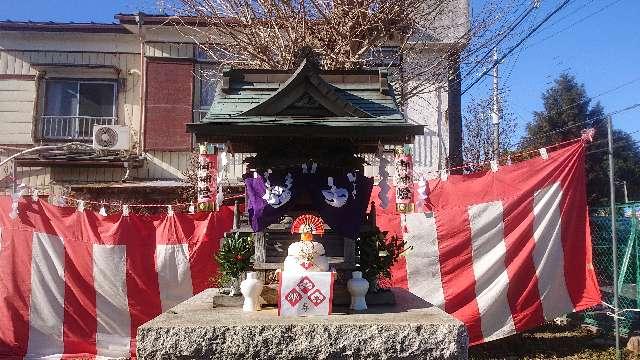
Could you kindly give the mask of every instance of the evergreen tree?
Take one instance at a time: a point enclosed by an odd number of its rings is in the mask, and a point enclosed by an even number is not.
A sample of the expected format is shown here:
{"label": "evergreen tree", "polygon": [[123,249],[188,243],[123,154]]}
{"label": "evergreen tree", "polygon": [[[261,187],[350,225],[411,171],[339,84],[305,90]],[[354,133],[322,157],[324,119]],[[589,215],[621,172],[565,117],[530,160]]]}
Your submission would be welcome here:
{"label": "evergreen tree", "polygon": [[[592,106],[583,84],[579,84],[573,75],[563,73],[555,81],[553,86],[542,95],[544,110],[533,112],[534,120],[527,124],[525,136],[521,143],[522,150],[538,148],[577,138],[581,135],[582,130],[588,128],[595,128],[596,134],[594,141],[596,145],[587,150],[600,149],[606,147],[607,132],[606,117],[603,107],[598,103]],[[614,153],[615,159],[614,166],[617,182],[626,181],[630,200],[640,200],[640,149],[629,134],[621,130],[614,130]],[[607,151],[597,151],[587,154],[587,194],[590,205],[604,205],[608,203],[609,196],[608,155]],[[622,188],[618,186],[616,196],[618,202],[622,202]]]}

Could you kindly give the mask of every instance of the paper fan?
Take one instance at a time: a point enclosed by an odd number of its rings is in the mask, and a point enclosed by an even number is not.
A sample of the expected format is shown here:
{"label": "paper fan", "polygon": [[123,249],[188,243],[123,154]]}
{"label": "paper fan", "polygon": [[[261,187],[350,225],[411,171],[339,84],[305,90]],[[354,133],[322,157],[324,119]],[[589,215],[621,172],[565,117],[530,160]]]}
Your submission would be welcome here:
{"label": "paper fan", "polygon": [[304,214],[295,219],[292,225],[291,230],[292,233],[309,233],[321,235],[324,234],[324,222],[320,217],[308,214]]}

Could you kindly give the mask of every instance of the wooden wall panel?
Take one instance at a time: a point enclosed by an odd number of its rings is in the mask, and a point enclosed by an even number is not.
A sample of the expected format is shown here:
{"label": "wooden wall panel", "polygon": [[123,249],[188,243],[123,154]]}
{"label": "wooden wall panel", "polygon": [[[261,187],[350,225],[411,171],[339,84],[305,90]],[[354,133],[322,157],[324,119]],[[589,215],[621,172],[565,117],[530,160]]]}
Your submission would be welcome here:
{"label": "wooden wall panel", "polygon": [[[51,172],[49,168],[33,167],[17,167],[17,184],[24,184],[30,188],[35,188],[42,194],[48,193],[50,182],[50,174]],[[2,169],[2,173],[0,175],[0,195],[10,194],[12,190],[12,182],[10,178],[12,166],[10,163],[6,169]],[[1,161],[5,157],[0,157]],[[5,175],[5,170],[9,172]]]}
{"label": "wooden wall panel", "polygon": [[151,57],[162,58],[192,58],[194,54],[194,44],[180,43],[154,42],[147,42],[145,45],[145,56]]}
{"label": "wooden wall panel", "polygon": [[31,135],[34,103],[35,95],[35,81],[29,80],[0,79],[0,144],[28,144],[32,143]]}
{"label": "wooden wall panel", "polygon": [[[91,52],[37,51],[12,51],[0,50],[0,75],[13,76],[36,75],[36,70],[33,64],[110,65],[118,67],[123,86],[119,89],[118,104],[118,115],[120,123],[131,127],[135,133],[139,133],[140,125],[140,58],[138,54],[130,53],[120,53],[110,54]],[[32,144],[31,131],[33,119],[33,103],[36,97],[35,80],[0,79],[0,144]],[[44,169],[36,168],[20,168],[19,171],[24,174],[25,184],[47,188],[52,178],[59,182],[74,183],[119,181],[124,175],[124,169],[85,169],[63,168]]]}
{"label": "wooden wall panel", "polygon": [[[138,54],[124,53],[116,53],[112,54],[89,52],[85,53],[79,52],[47,51],[12,51],[0,50],[0,75],[14,76],[37,75],[35,64],[102,65],[116,66],[119,70],[119,76],[123,81],[124,87],[119,89],[118,108],[117,112],[120,124],[131,126],[134,132],[138,133],[140,128],[140,58]],[[0,80],[0,122],[7,122],[5,112],[11,112],[30,113],[33,117],[33,102],[35,98],[35,87],[34,82],[18,82],[14,80],[10,83],[5,80]],[[29,131],[27,139],[23,137],[10,141],[4,141],[0,132],[0,143],[31,143],[31,135]],[[25,93],[17,94],[13,93],[19,90],[28,90],[28,97],[22,97]],[[83,70],[86,75],[90,77],[90,72]],[[21,97],[23,103],[16,103],[21,100],[16,97]],[[5,103],[12,102],[11,106]]]}
{"label": "wooden wall panel", "polygon": [[[132,176],[141,179],[184,180],[183,174],[188,169],[192,154],[191,152],[152,151],[148,152],[149,158],[143,167],[132,172]],[[235,184],[240,182],[246,166],[243,162],[246,157],[256,155],[249,153],[239,153],[234,156],[229,155],[228,162],[227,178],[230,182]]]}
{"label": "wooden wall panel", "polygon": [[63,185],[68,184],[77,184],[100,183],[119,182],[124,177],[125,171],[123,168],[85,168],[65,167],[51,168],[51,179],[57,184]]}
{"label": "wooden wall panel", "polygon": [[187,168],[191,153],[187,151],[174,152],[168,151],[156,151],[152,150],[148,152],[148,157],[143,167],[132,172],[132,173],[136,178],[145,179],[178,180],[184,179],[183,173]]}

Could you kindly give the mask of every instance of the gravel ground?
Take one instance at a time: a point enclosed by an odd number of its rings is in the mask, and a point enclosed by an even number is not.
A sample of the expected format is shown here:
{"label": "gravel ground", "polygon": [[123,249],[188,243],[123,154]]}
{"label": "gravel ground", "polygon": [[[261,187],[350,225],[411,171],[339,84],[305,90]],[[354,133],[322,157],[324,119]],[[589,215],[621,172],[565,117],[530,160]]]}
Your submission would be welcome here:
{"label": "gravel ground", "polygon": [[[475,346],[469,349],[469,360],[492,359],[581,359],[604,360],[615,359],[615,340],[613,336],[601,335],[596,335],[578,326],[560,326],[553,324],[548,324],[531,331],[488,343]],[[640,355],[629,352],[625,348],[622,359],[640,359]],[[628,340],[622,337],[621,342],[623,350]]]}

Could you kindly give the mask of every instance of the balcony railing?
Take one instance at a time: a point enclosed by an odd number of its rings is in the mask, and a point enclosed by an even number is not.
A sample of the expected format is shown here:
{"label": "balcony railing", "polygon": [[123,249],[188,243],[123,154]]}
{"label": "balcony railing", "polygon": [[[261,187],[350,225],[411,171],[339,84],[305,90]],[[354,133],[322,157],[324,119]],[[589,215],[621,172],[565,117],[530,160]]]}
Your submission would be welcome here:
{"label": "balcony railing", "polygon": [[79,116],[41,116],[42,138],[46,140],[92,140],[93,125],[115,125],[118,119],[114,117],[101,117]]}

